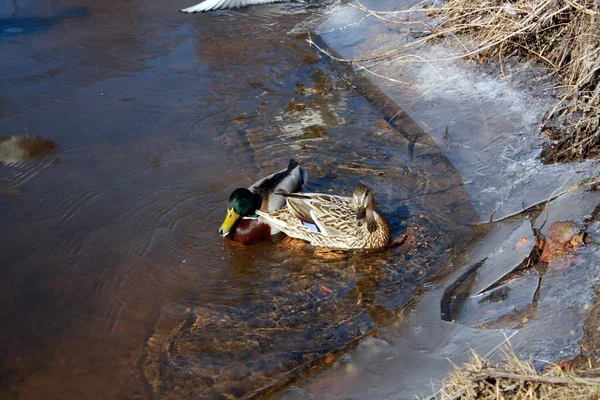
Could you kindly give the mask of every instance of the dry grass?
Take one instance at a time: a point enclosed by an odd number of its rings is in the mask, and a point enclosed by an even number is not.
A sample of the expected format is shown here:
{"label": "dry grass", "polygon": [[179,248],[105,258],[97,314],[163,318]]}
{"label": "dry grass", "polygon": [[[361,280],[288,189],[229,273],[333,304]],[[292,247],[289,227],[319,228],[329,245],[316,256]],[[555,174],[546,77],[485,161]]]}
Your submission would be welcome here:
{"label": "dry grass", "polygon": [[581,399],[600,399],[600,379],[596,378],[581,377],[582,373],[587,376],[591,374],[596,375],[598,371],[592,370],[582,371],[578,374],[571,372],[567,373],[558,365],[547,368],[539,374],[531,363],[525,362],[518,359],[512,350],[507,350],[502,363],[493,366],[487,361],[474,353],[468,364],[456,369],[442,381],[442,389],[433,399],[440,400],[477,399],[482,400],[512,399],[517,400],[550,399],[562,400]]}
{"label": "dry grass", "polygon": [[[407,10],[386,12],[374,11],[364,6],[359,0],[355,0],[355,7],[365,12],[365,17],[374,17],[391,24],[408,25],[413,33],[421,37],[406,45],[366,59],[354,60],[337,60],[356,64],[384,59],[394,59],[412,46],[432,40],[447,40],[460,50],[446,59],[473,58],[481,62],[497,58],[501,67],[507,57],[516,55],[522,58],[533,58],[545,63],[561,82],[562,96],[546,117],[543,129],[552,139],[552,146],[545,149],[543,156],[546,162],[569,161],[583,158],[600,156],[600,124],[599,120],[600,100],[600,0],[448,0],[443,6],[422,2]],[[403,55],[403,62],[429,62],[412,55]],[[435,18],[436,24],[418,16],[424,13]],[[365,67],[358,65],[367,72],[372,72]]]}
{"label": "dry grass", "polygon": [[496,56],[502,64],[502,57],[515,54],[537,59],[545,63],[561,80],[564,93],[548,116],[544,128],[555,141],[553,149],[545,151],[546,161],[550,162],[600,156],[600,131],[599,127],[600,93],[600,15],[599,0],[449,0],[444,6],[433,12],[443,21],[430,36],[437,37],[450,37],[457,39],[466,34],[475,39],[477,47],[465,52],[465,56],[475,56],[481,60]]}

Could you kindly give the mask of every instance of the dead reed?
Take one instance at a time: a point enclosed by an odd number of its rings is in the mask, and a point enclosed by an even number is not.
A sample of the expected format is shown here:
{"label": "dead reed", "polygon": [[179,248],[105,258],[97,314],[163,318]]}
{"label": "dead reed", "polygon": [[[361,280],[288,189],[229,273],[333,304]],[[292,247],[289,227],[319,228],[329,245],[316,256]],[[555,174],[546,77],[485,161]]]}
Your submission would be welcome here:
{"label": "dead reed", "polygon": [[[407,25],[419,38],[399,49],[394,49],[383,54],[370,57],[369,61],[395,57],[412,46],[433,40],[445,40],[455,42],[459,51],[448,59],[469,58],[482,62],[497,57],[501,68],[507,57],[516,55],[522,59],[534,58],[546,64],[550,71],[557,76],[561,83],[562,94],[553,108],[547,115],[542,128],[552,139],[552,144],[541,153],[546,163],[600,156],[600,11],[599,0],[449,0],[441,6],[426,0],[407,10],[383,12],[372,10],[355,0],[355,7],[365,12],[365,17],[374,17],[392,24]],[[339,60],[355,63],[368,60]],[[421,18],[425,13],[434,20]]]}
{"label": "dead reed", "polygon": [[[507,350],[503,362],[494,365],[474,353],[469,362],[454,371],[442,381],[442,389],[435,395],[434,400],[455,400],[462,399],[495,400],[499,399],[514,400],[551,399],[558,400],[587,399],[600,399],[600,379],[584,377],[571,372],[567,373],[558,365],[551,366],[538,373],[532,364],[518,359],[512,350]],[[593,374],[597,375],[597,371],[581,371],[580,374]]]}
{"label": "dead reed", "polygon": [[543,128],[553,139],[552,148],[545,149],[544,156],[547,162],[563,161],[600,156],[600,131],[599,127],[600,95],[600,15],[599,0],[449,0],[444,6],[432,11],[442,21],[431,34],[432,37],[446,37],[450,35],[458,39],[463,34],[475,39],[477,46],[466,53],[481,60],[496,56],[502,64],[502,57],[516,54],[522,57],[534,58],[543,62],[562,81],[563,94],[547,117]]}

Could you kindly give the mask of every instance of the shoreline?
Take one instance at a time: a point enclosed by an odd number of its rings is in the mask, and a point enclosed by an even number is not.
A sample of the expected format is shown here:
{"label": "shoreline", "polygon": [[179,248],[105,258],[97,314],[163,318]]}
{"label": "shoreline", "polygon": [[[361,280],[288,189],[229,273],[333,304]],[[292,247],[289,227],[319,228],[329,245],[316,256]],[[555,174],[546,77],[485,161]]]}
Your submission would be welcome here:
{"label": "shoreline", "polygon": [[[600,223],[595,208],[600,202],[595,182],[600,170],[594,160],[584,160],[578,163],[543,165],[540,160],[542,146],[549,141],[538,134],[553,97],[536,91],[536,86],[551,80],[541,67],[530,68],[514,59],[512,64],[477,66],[472,61],[427,59],[425,63],[404,63],[401,55],[395,54],[396,60],[376,57],[383,50],[394,51],[394,44],[405,43],[412,35],[372,15],[361,15],[361,10],[346,5],[338,7],[310,36],[309,41],[337,74],[350,81],[358,91],[376,106],[392,126],[413,145],[410,155],[418,158],[420,146],[434,147],[445,155],[449,167],[459,171],[481,219],[479,223],[490,227],[490,232],[471,248],[453,258],[455,271],[440,282],[431,282],[430,289],[410,308],[400,311],[396,322],[358,343],[337,361],[285,391],[282,398],[290,399],[350,396],[354,398],[412,398],[416,395],[431,397],[431,386],[453,370],[450,363],[441,369],[438,364],[447,358],[457,365],[467,361],[471,348],[479,349],[482,354],[504,342],[504,336],[515,334],[510,341],[519,356],[536,360],[557,361],[576,358],[580,360],[593,353],[593,345],[600,343],[597,319],[591,318],[600,305],[595,289],[598,270],[582,266],[600,264],[600,247],[594,233]],[[502,289],[517,292],[521,284],[536,298],[533,310],[531,300],[514,299],[498,305],[506,311],[516,304],[519,311],[513,320],[498,315],[491,328],[473,328],[481,317],[471,318],[459,309],[455,312],[463,321],[448,321],[432,318],[432,309],[438,308],[445,292],[471,269],[473,279],[500,280],[487,293]],[[552,259],[547,266],[548,272],[522,266],[537,247],[536,237],[547,236],[552,222],[573,221],[590,238],[582,250],[567,259]],[[466,99],[477,100],[473,105],[501,116],[485,126],[487,131],[477,137],[479,127],[462,107]],[[410,51],[413,57],[431,56],[431,47],[440,52],[440,44],[423,43]],[[363,2],[365,9],[371,3],[381,11],[398,11],[397,2]],[[436,122],[435,113],[425,108],[429,103],[437,110],[451,109],[451,118]],[[451,83],[426,81],[435,73],[425,71],[435,60],[435,71]],[[348,382],[348,387],[333,391],[324,387],[327,382]],[[469,288],[463,292],[464,300],[479,298]],[[519,247],[524,238],[531,244],[525,255]],[[412,362],[410,373],[404,366],[403,358]],[[542,349],[536,342],[551,344],[552,349]],[[504,270],[483,277],[500,265]],[[511,112],[527,114],[523,118],[511,117]],[[484,108],[495,102],[499,103],[497,110]],[[568,316],[568,307],[578,307],[578,311]],[[368,382],[357,378],[361,374],[369,375]],[[575,304],[564,296],[579,297]],[[499,253],[503,260],[489,262]],[[515,108],[502,114],[502,106]],[[419,339],[424,330],[433,332]],[[578,333],[561,339],[569,331]],[[423,348],[414,353],[417,342]],[[489,122],[491,117],[482,117],[480,121]],[[539,280],[537,287],[526,286]],[[555,324],[566,325],[553,331]],[[381,371],[376,377],[368,371]],[[382,351],[389,357],[381,360]],[[485,260],[475,269],[478,260]],[[468,319],[471,326],[462,325]],[[455,133],[466,127],[466,132]]]}

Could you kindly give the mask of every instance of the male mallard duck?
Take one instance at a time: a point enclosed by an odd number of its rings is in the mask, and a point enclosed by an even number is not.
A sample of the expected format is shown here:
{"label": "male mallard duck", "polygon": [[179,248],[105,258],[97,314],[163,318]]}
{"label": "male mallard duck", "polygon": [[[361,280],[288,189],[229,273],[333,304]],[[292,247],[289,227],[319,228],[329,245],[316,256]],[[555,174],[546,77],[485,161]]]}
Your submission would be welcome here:
{"label": "male mallard duck", "polygon": [[277,211],[269,213],[257,210],[257,214],[289,236],[308,241],[315,246],[346,250],[355,249],[370,249],[384,247],[390,239],[390,231],[389,224],[374,209],[375,204],[373,196],[364,184],[358,184],[354,189],[352,197],[347,197],[316,193],[281,193],[286,198],[287,206]]}
{"label": "male mallard duck", "polygon": [[287,1],[285,0],[206,0],[196,5],[180,10],[186,13],[194,13],[220,9],[235,8],[253,5],[258,5],[278,2]]}
{"label": "male mallard duck", "polygon": [[293,158],[289,163],[287,168],[261,179],[249,187],[235,189],[230,196],[226,219],[220,227],[219,232],[222,236],[228,236],[231,240],[246,244],[252,244],[266,239],[280,231],[257,215],[257,211],[270,212],[276,211],[286,204],[285,198],[279,193],[280,191],[293,193],[298,192],[307,181],[307,173]]}

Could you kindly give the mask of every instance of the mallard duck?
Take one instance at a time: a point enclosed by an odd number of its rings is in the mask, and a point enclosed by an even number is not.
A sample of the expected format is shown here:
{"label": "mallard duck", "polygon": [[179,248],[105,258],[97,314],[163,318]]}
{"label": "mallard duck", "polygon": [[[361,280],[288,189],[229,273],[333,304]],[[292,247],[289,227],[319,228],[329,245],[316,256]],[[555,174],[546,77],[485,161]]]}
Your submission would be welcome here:
{"label": "mallard duck", "polygon": [[237,242],[245,244],[252,244],[266,239],[280,231],[267,222],[263,218],[257,215],[257,211],[270,212],[275,211],[286,205],[286,199],[278,192],[287,192],[291,193],[298,192],[307,181],[307,171],[292,159],[289,163],[287,168],[263,178],[247,188],[238,188],[233,191],[229,198],[227,215],[219,230],[219,234]]}
{"label": "mallard duck", "polygon": [[318,193],[282,193],[288,206],[273,212],[256,211],[258,215],[283,232],[292,237],[305,240],[316,246],[342,250],[379,248],[385,246],[390,239],[390,228],[385,219],[374,210],[375,204],[373,195],[364,184],[358,184],[354,189],[351,197],[340,196]]}
{"label": "mallard duck", "polygon": [[180,10],[186,13],[194,13],[222,9],[244,7],[244,6],[257,5],[279,2],[285,1],[287,0],[206,0],[196,5]]}

